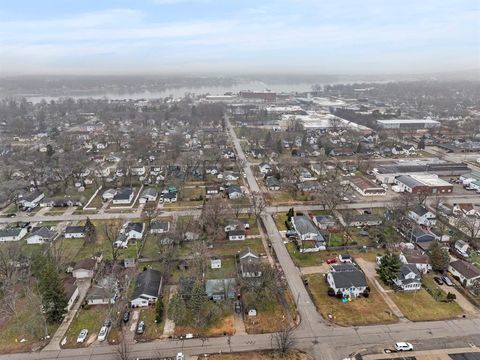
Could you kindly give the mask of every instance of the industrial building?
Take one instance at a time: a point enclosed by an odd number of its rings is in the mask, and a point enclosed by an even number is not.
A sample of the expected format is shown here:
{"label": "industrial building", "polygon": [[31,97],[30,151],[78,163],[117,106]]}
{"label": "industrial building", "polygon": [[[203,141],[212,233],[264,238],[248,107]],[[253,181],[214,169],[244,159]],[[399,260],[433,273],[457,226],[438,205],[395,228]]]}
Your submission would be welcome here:
{"label": "industrial building", "polygon": [[376,184],[372,181],[367,178],[363,177],[354,177],[349,180],[351,187],[363,196],[378,196],[385,195],[386,191],[383,187]]}
{"label": "industrial building", "polygon": [[385,184],[391,184],[395,183],[395,178],[401,175],[411,175],[434,174],[441,176],[458,176],[471,173],[471,169],[464,163],[440,163],[411,162],[403,164],[399,163],[390,165],[382,165],[375,169],[373,171],[377,180]]}
{"label": "industrial building", "polygon": [[437,177],[437,175],[431,174],[429,175],[425,174],[423,175],[401,175],[396,178],[395,181],[396,186],[399,188],[400,192],[408,192],[413,194],[422,193],[433,194],[437,194],[452,193],[453,189],[453,185]]}
{"label": "industrial building", "polygon": [[395,119],[391,120],[377,120],[377,125],[383,129],[417,129],[436,128],[441,126],[440,122],[434,120],[428,119]]}

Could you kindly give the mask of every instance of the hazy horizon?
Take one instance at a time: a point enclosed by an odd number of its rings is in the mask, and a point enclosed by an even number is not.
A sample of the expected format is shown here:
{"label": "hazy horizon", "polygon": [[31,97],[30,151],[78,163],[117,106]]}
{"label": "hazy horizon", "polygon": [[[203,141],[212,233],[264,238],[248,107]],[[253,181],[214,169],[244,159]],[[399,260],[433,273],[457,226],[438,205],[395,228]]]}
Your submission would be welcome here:
{"label": "hazy horizon", "polygon": [[146,0],[131,2],[125,0],[99,1],[88,0],[79,2],[21,0],[3,4],[0,13],[1,50],[0,75],[45,74],[71,75],[162,74],[214,74],[263,73],[381,75],[475,71],[480,68],[480,4],[476,1],[409,1],[396,2],[343,0],[328,4],[312,0],[302,0],[221,2],[210,0]]}

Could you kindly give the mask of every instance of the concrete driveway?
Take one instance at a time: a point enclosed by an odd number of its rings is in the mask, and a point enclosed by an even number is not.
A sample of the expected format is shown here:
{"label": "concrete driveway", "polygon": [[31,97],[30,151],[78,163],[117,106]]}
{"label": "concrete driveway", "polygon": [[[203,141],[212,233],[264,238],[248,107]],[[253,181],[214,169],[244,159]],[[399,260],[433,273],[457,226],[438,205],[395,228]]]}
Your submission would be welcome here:
{"label": "concrete driveway", "polygon": [[473,316],[478,316],[480,312],[467,298],[454,287],[443,284],[444,285],[438,285],[445,293],[449,292],[455,294],[457,303],[462,309],[465,313],[466,315]]}

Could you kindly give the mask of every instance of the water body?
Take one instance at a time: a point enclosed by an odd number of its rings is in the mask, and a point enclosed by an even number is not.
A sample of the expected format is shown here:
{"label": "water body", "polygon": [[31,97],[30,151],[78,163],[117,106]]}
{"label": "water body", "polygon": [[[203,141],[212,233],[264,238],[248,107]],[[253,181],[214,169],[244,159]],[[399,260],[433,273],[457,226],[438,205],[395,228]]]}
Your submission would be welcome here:
{"label": "water body", "polygon": [[227,86],[210,86],[188,87],[174,87],[159,91],[148,91],[125,93],[106,92],[104,93],[87,93],[79,95],[51,96],[32,96],[24,95],[28,102],[39,103],[42,99],[48,102],[52,100],[57,100],[63,97],[69,97],[75,99],[85,99],[85,98],[100,99],[121,100],[154,99],[163,98],[171,96],[174,98],[180,98],[187,94],[204,95],[202,94],[218,95],[222,95],[228,92],[237,93],[244,90],[261,91],[268,89],[274,92],[281,92],[290,93],[311,91],[314,83],[282,83],[270,84],[259,81],[243,82]]}

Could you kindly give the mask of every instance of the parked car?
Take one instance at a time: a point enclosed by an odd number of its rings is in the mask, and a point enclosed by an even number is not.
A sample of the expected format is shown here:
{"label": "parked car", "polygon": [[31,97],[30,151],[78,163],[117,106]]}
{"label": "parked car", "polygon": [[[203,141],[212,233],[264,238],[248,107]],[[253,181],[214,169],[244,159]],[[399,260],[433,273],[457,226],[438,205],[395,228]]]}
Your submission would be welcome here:
{"label": "parked car", "polygon": [[177,353],[176,358],[176,360],[185,360],[184,354],[182,353]]}
{"label": "parked car", "polygon": [[16,213],[11,213],[6,216],[9,218],[16,217]]}
{"label": "parked car", "polygon": [[130,311],[128,310],[124,313],[123,317],[123,321],[126,323],[129,321],[130,317]]}
{"label": "parked car", "polygon": [[240,301],[236,300],[238,301],[235,301],[234,307],[235,311],[237,314],[241,314],[241,305]]}
{"label": "parked car", "polygon": [[293,230],[287,230],[286,235],[287,238],[296,238],[297,236],[297,232]]}
{"label": "parked car", "polygon": [[83,343],[86,339],[88,335],[88,330],[86,329],[82,329],[80,333],[77,338],[77,343]]}
{"label": "parked car", "polygon": [[407,342],[399,342],[395,343],[395,350],[398,351],[412,351],[413,349],[413,345]]}
{"label": "parked car", "polygon": [[332,264],[337,262],[337,260],[334,256],[333,258],[327,258],[326,261],[327,264]]}
{"label": "parked car", "polygon": [[145,330],[145,325],[144,321],[141,321],[138,325],[136,331],[137,334],[143,334]]}
{"label": "parked car", "polygon": [[439,285],[443,285],[444,283],[443,278],[440,276],[434,276],[434,278],[433,278],[435,282]]}
{"label": "parked car", "polygon": [[102,326],[98,335],[97,339],[100,341],[104,341],[106,338],[108,334],[109,327],[107,326]]}
{"label": "parked car", "polygon": [[448,276],[443,276],[442,279],[444,283],[448,286],[452,286],[454,285],[453,283]]}

